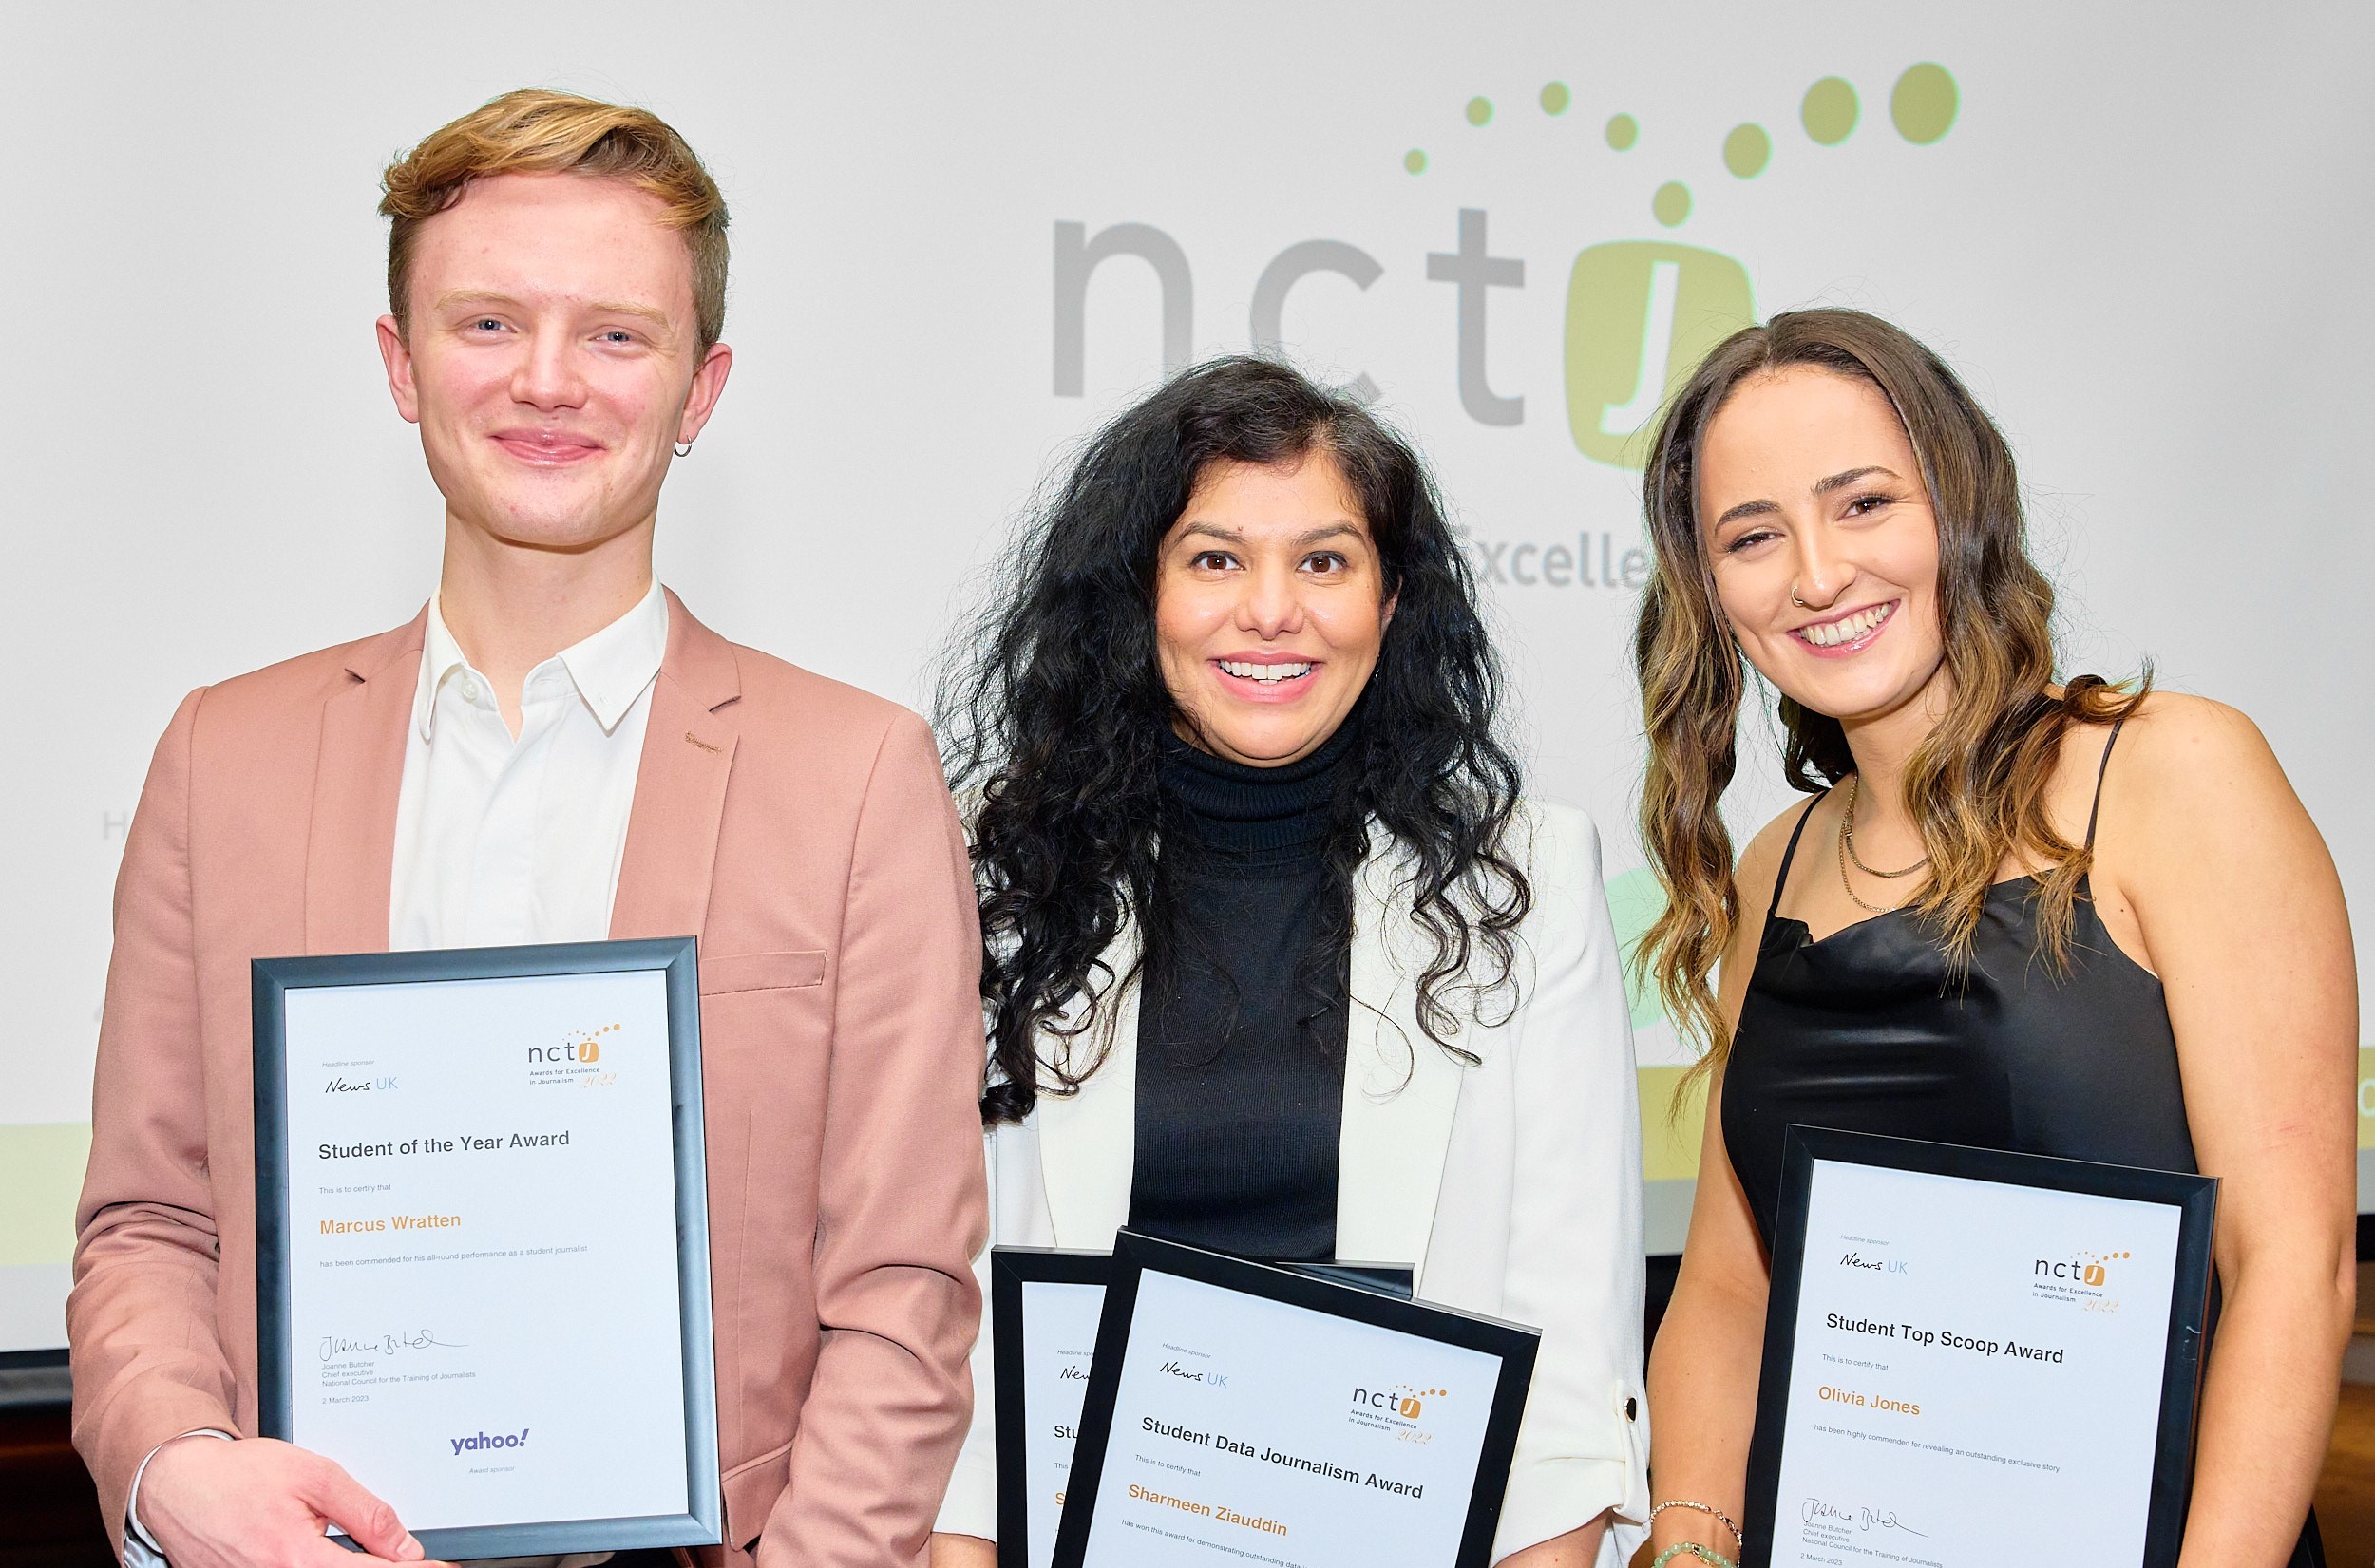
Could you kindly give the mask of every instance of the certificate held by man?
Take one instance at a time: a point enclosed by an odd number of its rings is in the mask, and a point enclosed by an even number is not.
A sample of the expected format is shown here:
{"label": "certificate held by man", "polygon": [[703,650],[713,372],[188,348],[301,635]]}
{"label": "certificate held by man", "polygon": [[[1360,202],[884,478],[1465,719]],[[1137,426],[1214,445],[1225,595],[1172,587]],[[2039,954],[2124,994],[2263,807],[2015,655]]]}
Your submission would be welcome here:
{"label": "certificate held by man", "polygon": [[1921,1568],[1986,1568],[2024,1560],[2174,1564],[2182,1525],[2194,1398],[2204,1339],[2215,1182],[2207,1178],[1792,1126],[1788,1135],[1764,1366],[1749,1473],[1746,1567],[1899,1562]]}
{"label": "certificate held by man", "polygon": [[265,1432],[331,1457],[394,1506],[434,1557],[715,1542],[719,1519],[693,942],[683,939],[259,961],[256,967],[260,1415]]}

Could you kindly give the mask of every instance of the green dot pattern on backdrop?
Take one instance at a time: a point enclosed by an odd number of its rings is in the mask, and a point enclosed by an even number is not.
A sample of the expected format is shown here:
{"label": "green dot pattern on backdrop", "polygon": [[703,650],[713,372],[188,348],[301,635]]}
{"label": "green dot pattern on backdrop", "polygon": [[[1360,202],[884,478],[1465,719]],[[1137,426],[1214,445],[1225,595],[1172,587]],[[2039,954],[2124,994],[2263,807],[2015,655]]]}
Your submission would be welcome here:
{"label": "green dot pattern on backdrop", "polygon": [[1608,145],[1614,150],[1624,151],[1635,145],[1639,136],[1639,123],[1631,114],[1618,113],[1607,122],[1605,134]]}
{"label": "green dot pattern on backdrop", "polygon": [[1479,96],[1471,99],[1466,107],[1466,117],[1471,125],[1482,127],[1491,122],[1493,112],[1493,106],[1488,98]]}
{"label": "green dot pattern on backdrop", "polygon": [[1801,103],[1800,119],[1809,137],[1819,145],[1832,146],[1842,142],[1854,131],[1860,113],[1859,102],[1853,86],[1842,78],[1832,76],[1816,81],[1807,91]]}
{"label": "green dot pattern on backdrop", "polygon": [[1670,228],[1678,226],[1686,220],[1692,209],[1692,198],[1687,186],[1678,181],[1671,181],[1658,188],[1652,198],[1652,214],[1660,223]]}
{"label": "green dot pattern on backdrop", "polygon": [[1735,176],[1743,179],[1756,178],[1768,166],[1772,151],[1771,138],[1761,126],[1752,123],[1745,123],[1735,127],[1726,137],[1722,149],[1725,166]]}
{"label": "green dot pattern on backdrop", "polygon": [[1540,103],[1543,109],[1547,114],[1555,115],[1563,114],[1571,104],[1570,90],[1564,82],[1551,81],[1541,89]]}
{"label": "green dot pattern on backdrop", "polygon": [[1426,169],[1428,161],[1427,156],[1423,150],[1414,148],[1404,155],[1403,165],[1407,172],[1413,175],[1422,174]]}
{"label": "green dot pattern on backdrop", "polygon": [[1907,69],[1897,81],[1890,99],[1891,119],[1900,134],[1910,142],[1926,145],[1941,140],[1953,125],[1959,107],[1959,90],[1954,78],[1945,67],[1932,63],[1920,63]]}

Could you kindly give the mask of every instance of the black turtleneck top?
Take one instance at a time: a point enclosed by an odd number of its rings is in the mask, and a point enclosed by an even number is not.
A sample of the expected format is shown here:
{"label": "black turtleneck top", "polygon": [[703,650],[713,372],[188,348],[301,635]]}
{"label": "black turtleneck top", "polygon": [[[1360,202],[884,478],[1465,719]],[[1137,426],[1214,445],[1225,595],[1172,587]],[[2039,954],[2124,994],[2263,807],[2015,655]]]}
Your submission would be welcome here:
{"label": "black turtleneck top", "polygon": [[[1168,933],[1168,958],[1146,971],[1138,1030],[1131,1226],[1165,1237],[1262,1259],[1331,1260],[1336,1251],[1338,1168],[1348,1017],[1348,915],[1326,918],[1324,849],[1336,796],[1351,785],[1357,724],[1349,721],[1313,756],[1280,767],[1255,768],[1215,758],[1168,735],[1159,766],[1164,816],[1156,918]],[[1320,933],[1334,927],[1333,951],[1315,951]]]}

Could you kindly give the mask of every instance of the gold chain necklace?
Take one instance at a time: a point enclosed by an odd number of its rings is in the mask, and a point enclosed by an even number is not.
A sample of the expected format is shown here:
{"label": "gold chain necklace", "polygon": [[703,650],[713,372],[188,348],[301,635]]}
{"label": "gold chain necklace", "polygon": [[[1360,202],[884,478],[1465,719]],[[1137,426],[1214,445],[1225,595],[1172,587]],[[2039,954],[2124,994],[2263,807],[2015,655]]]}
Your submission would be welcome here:
{"label": "gold chain necklace", "polygon": [[1864,900],[1853,887],[1849,872],[1850,864],[1874,878],[1890,879],[1904,878],[1923,869],[1929,862],[1927,855],[1902,870],[1881,870],[1868,866],[1855,852],[1852,845],[1852,830],[1854,812],[1860,788],[1860,776],[1851,775],[1848,799],[1844,811],[1839,838],[1839,867],[1843,887],[1852,902],[1872,915],[1890,913],[1894,906],[1876,905]]}
{"label": "gold chain necklace", "polygon": [[1844,812],[1841,836],[1843,847],[1856,868],[1874,878],[1889,879],[1901,878],[1919,871],[1929,862],[1927,855],[1906,868],[1890,871],[1874,868],[1863,861],[1855,850],[1852,840],[1855,807],[1860,791],[1859,776],[1851,775],[1848,802]]}

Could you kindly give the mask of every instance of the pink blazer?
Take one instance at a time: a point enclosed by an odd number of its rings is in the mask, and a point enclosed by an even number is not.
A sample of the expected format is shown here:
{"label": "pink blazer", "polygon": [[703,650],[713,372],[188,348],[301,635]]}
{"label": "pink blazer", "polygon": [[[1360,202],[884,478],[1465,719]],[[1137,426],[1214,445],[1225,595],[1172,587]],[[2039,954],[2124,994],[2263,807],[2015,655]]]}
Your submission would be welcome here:
{"label": "pink blazer", "polygon": [[[614,937],[699,936],[718,1402],[728,1545],[709,1561],[792,1566],[918,1564],[970,1413],[968,1354],[980,1316],[972,1260],[987,1225],[977,1094],[982,1057],[976,907],[961,833],[925,725],[899,707],[723,640],[671,597],[668,649],[656,686],[612,920]],[[118,1536],[135,1469],[158,1443],[191,1428],[256,1429],[250,958],[386,949],[401,766],[427,618],[410,626],[200,690],[185,699],[158,747],[123,858],[94,1098],[94,1131],[68,1313],[76,1440]]]}

